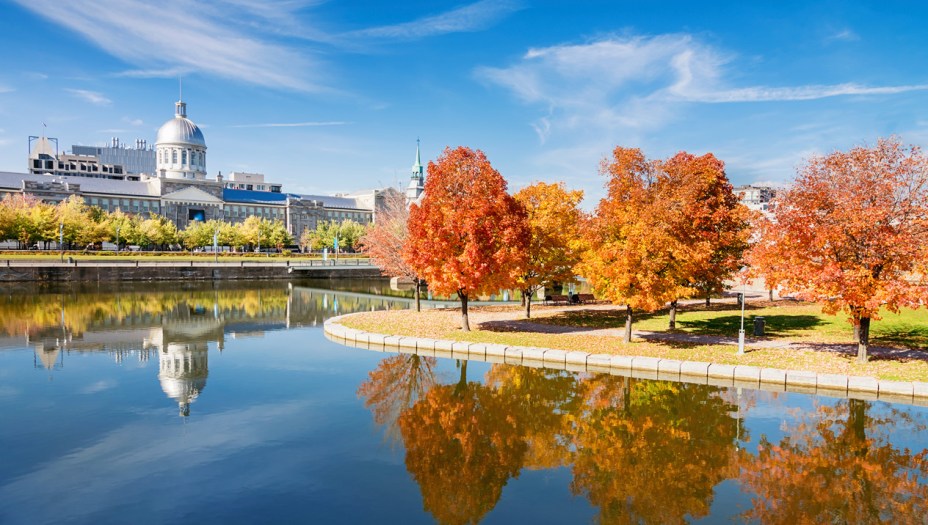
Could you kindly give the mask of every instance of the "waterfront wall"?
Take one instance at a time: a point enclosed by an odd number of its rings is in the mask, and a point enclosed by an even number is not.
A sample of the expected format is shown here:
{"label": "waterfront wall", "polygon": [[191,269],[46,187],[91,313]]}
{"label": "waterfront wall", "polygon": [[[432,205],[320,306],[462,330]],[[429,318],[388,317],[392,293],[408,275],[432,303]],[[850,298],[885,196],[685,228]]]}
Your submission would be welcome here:
{"label": "waterfront wall", "polygon": [[156,281],[260,280],[281,280],[297,278],[371,278],[382,276],[377,268],[368,266],[334,266],[294,267],[281,263],[256,264],[252,263],[163,263],[137,262],[113,264],[82,262],[78,264],[13,265],[7,266],[0,263],[0,282],[79,282]]}
{"label": "waterfront wall", "polygon": [[532,347],[513,346],[377,334],[346,327],[340,321],[353,313],[327,319],[324,323],[324,332],[327,338],[344,345],[373,351],[408,353],[431,357],[442,357],[591,373],[605,373],[627,377],[701,384],[730,388],[742,388],[778,392],[794,392],[840,398],[849,398],[928,406],[928,383],[881,380],[869,377],[814,373],[808,371],[768,368],[740,365],[726,365],[649,357],[603,354]]}

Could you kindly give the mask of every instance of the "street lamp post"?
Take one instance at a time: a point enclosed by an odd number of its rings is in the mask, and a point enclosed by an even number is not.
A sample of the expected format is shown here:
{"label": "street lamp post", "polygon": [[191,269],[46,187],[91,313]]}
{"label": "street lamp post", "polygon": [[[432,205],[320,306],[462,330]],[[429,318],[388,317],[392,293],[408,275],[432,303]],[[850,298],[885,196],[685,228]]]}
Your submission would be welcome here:
{"label": "street lamp post", "polygon": [[214,256],[214,260],[217,264],[218,262],[218,244],[219,228],[217,227],[214,233],[213,240]]}
{"label": "street lamp post", "polygon": [[739,335],[738,348],[737,355],[745,355],[745,341],[744,318],[745,305],[746,301],[745,290],[746,292],[744,282],[742,288],[742,293],[740,294],[741,300],[741,315]]}
{"label": "street lamp post", "polygon": [[119,240],[120,226],[116,226],[115,230],[116,234],[116,250],[115,252],[117,256],[119,253]]}
{"label": "street lamp post", "polygon": [[60,257],[60,261],[63,262],[63,253],[64,249],[63,240],[64,230],[64,226],[63,222],[60,222],[59,227],[59,243]]}

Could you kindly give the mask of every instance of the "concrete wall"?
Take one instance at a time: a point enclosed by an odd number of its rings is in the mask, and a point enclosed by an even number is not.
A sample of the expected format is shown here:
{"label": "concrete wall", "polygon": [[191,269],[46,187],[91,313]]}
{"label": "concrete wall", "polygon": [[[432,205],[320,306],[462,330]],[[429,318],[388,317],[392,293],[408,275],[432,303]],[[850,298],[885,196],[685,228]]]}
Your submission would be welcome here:
{"label": "concrete wall", "polygon": [[131,281],[228,280],[277,280],[295,278],[371,278],[380,276],[380,272],[375,268],[325,267],[301,269],[291,273],[289,268],[282,265],[276,266],[197,265],[193,266],[172,265],[148,266],[144,265],[134,266],[124,264],[109,266],[93,266],[83,263],[79,266],[57,265],[59,266],[11,267],[0,266],[0,282],[69,282]]}

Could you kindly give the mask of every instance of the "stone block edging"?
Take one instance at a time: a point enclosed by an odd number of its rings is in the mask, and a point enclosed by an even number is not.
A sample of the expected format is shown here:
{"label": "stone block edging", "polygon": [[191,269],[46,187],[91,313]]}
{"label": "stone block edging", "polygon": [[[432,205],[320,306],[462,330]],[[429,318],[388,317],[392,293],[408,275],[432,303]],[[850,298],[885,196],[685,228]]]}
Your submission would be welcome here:
{"label": "stone block edging", "polygon": [[610,374],[651,379],[656,378],[656,373],[671,373],[676,381],[689,383],[737,386],[746,383],[759,385],[759,390],[800,392],[833,397],[846,397],[866,399],[883,399],[896,403],[904,403],[928,406],[928,383],[881,380],[872,377],[835,374],[820,374],[807,371],[766,368],[744,365],[728,365],[640,356],[629,356],[483,343],[472,343],[371,333],[349,328],[339,322],[354,313],[327,319],[323,326],[325,335],[339,344],[366,349],[371,342],[380,346],[377,351],[395,351],[415,349],[417,353],[432,356],[451,357],[511,364],[600,373],[608,370]]}

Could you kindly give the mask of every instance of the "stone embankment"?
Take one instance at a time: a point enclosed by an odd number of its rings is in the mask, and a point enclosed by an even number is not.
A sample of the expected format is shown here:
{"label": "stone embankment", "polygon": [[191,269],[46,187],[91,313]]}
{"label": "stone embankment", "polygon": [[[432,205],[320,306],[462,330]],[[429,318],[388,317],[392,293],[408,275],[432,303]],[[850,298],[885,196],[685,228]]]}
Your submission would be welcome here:
{"label": "stone embankment", "polygon": [[780,392],[795,392],[833,397],[873,400],[928,406],[928,383],[879,380],[874,378],[738,365],[728,365],[647,357],[623,356],[551,349],[384,335],[349,328],[341,324],[340,320],[356,313],[327,319],[324,324],[325,335],[340,344],[376,351],[411,353],[426,356],[443,357],[583,372],[604,373],[646,379],[653,379]]}
{"label": "stone embankment", "polygon": [[89,282],[112,281],[247,280],[279,280],[302,277],[309,278],[371,278],[380,276],[379,269],[369,265],[345,261],[336,264],[332,261],[282,262],[248,261],[236,262],[184,261],[179,262],[134,260],[103,262],[81,260],[69,262],[21,261],[0,260],[0,282]]}

